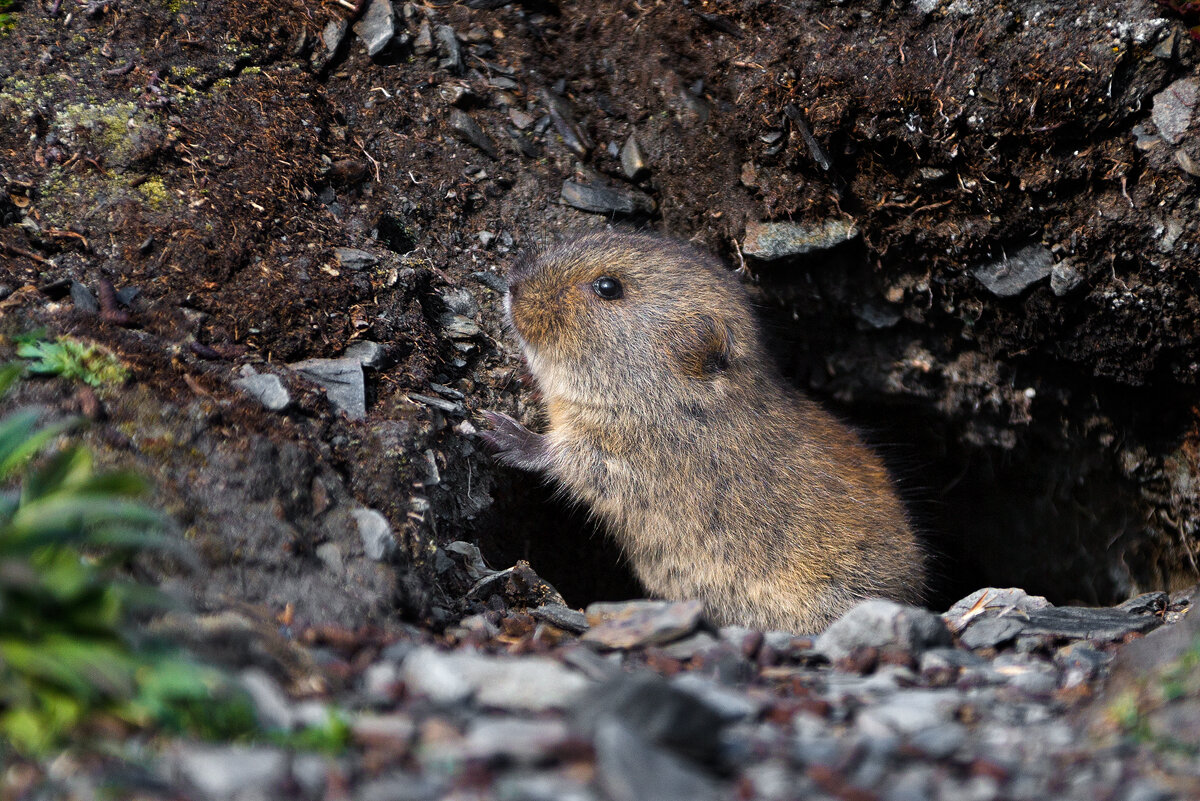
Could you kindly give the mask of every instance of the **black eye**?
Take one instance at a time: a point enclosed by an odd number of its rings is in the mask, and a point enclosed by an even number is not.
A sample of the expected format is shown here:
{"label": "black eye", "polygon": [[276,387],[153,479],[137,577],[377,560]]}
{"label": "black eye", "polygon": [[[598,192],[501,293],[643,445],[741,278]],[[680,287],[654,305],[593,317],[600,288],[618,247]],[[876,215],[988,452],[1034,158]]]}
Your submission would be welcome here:
{"label": "black eye", "polygon": [[606,300],[613,300],[620,299],[623,295],[623,289],[621,284],[617,279],[607,276],[603,276],[596,279],[592,284],[593,291],[600,297]]}

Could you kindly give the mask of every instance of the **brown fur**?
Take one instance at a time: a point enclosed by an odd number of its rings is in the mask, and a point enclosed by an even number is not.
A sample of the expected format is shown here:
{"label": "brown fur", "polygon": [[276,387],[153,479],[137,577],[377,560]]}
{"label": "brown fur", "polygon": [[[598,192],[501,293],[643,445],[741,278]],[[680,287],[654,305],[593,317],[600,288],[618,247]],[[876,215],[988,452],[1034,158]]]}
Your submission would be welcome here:
{"label": "brown fur", "polygon": [[[711,618],[719,623],[804,632],[818,631],[860,599],[877,596],[916,602],[923,590],[923,557],[885,467],[854,433],[784,382],[769,362],[746,292],[716,259],[681,243],[647,235],[587,234],[526,258],[514,271],[510,285],[510,320],[545,400],[550,424],[545,435],[532,434],[510,419],[492,413],[497,432],[487,434],[503,462],[548,473],[605,521],[648,591],[667,599],[702,599]],[[620,280],[624,297],[605,301],[592,290],[592,282],[603,275]]]}

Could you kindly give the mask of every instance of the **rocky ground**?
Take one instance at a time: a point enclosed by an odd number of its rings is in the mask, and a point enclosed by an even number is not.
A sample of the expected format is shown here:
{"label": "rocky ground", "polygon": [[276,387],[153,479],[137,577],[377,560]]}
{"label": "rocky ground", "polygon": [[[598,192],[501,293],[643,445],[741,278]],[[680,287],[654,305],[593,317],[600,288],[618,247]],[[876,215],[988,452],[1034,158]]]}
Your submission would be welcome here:
{"label": "rocky ground", "polygon": [[[1191,4],[918,2],[394,3],[55,0],[11,5],[0,29],[0,360],[14,357],[14,337],[36,329],[102,344],[131,371],[129,382],[92,391],[62,379],[23,381],[5,403],[91,417],[86,440],[101,462],[146,473],[201,568],[146,557],[136,568],[195,610],[159,624],[247,677],[282,729],[336,706],[352,719],[357,747],[344,758],[181,746],[175,755],[113,770],[145,793],[370,795],[639,796],[620,777],[663,783],[661,794],[1002,797],[1187,797],[1196,768],[1188,648],[1142,654],[1146,664],[1183,665],[1157,685],[1129,666],[1122,702],[1094,700],[1118,644],[1182,613],[1197,578],[1200,436],[1197,425],[1200,96]],[[951,639],[917,611],[854,625],[890,632],[843,654],[803,638],[700,630],[694,609],[648,611],[652,641],[603,642],[568,609],[639,595],[611,544],[546,490],[493,465],[473,437],[479,409],[505,409],[536,425],[536,408],[498,314],[504,272],[516,252],[567,231],[614,224],[652,228],[700,243],[723,256],[757,297],[787,375],[869,433],[890,457],[936,560],[932,604],[940,610],[980,586],[1020,586],[1057,604],[1051,612],[1001,591],[1003,610],[948,614]],[[7,785],[89,789],[97,765],[83,757],[10,771]],[[1121,613],[1076,612],[1164,589]],[[496,579],[485,564],[518,566]]]}
{"label": "rocky ground", "polygon": [[884,601],[863,603],[816,638],[705,625],[698,604],[643,601],[592,604],[585,615],[556,601],[526,608],[528,585],[510,570],[481,576],[473,591],[489,606],[436,639],[417,629],[378,638],[333,628],[311,634],[304,656],[317,683],[336,675],[345,686],[334,698],[291,699],[263,666],[241,673],[262,720],[280,732],[327,718],[332,709],[348,723],[352,746],[332,756],[271,747],[176,743],[115,767],[61,756],[45,773],[10,771],[6,786],[11,798],[36,785],[45,797],[92,798],[101,785],[121,797],[223,799],[295,798],[584,800],[694,799],[878,799],[890,801],[1045,798],[1140,801],[1193,798],[1200,794],[1196,657],[1200,618],[1188,613],[1193,593],[1150,593],[1111,609],[1059,607],[1018,590],[981,589],[941,615]]}

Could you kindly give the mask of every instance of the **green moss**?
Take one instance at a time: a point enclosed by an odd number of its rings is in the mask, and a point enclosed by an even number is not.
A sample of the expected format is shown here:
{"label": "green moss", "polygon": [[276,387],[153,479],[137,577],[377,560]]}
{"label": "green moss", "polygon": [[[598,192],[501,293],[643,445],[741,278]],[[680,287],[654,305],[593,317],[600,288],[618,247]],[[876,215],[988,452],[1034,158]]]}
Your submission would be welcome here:
{"label": "green moss", "polygon": [[151,177],[137,186],[135,190],[150,208],[159,211],[166,209],[171,203],[172,197],[161,177]]}
{"label": "green moss", "polygon": [[117,155],[128,146],[132,121],[138,116],[138,107],[133,101],[117,101],[106,104],[75,103],[67,105],[58,112],[56,123],[65,135],[73,137],[81,134],[97,146]]}

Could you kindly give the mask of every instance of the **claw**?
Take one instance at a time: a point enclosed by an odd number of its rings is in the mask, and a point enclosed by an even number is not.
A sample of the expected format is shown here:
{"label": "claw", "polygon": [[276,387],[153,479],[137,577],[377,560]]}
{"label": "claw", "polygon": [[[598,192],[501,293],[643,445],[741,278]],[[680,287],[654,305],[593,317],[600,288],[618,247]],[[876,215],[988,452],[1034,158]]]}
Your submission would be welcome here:
{"label": "claw", "polygon": [[484,409],[480,414],[493,430],[482,430],[478,432],[481,439],[493,452],[494,458],[501,463],[527,470],[542,470],[548,463],[547,445],[545,437],[530,431],[517,421],[505,414]]}

